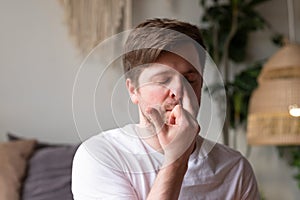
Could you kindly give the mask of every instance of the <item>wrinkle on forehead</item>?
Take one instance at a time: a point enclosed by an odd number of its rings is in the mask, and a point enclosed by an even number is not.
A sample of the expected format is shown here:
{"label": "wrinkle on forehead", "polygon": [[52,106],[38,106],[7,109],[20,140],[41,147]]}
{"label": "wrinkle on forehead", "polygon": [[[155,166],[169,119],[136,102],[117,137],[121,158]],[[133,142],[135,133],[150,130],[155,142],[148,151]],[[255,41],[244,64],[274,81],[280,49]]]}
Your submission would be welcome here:
{"label": "wrinkle on forehead", "polygon": [[200,74],[202,74],[202,70],[203,66],[201,66],[200,61],[199,53],[196,48],[194,44],[191,42],[187,42],[185,43],[180,43],[167,50],[167,51],[181,57],[182,58],[189,63],[195,68],[197,69]]}

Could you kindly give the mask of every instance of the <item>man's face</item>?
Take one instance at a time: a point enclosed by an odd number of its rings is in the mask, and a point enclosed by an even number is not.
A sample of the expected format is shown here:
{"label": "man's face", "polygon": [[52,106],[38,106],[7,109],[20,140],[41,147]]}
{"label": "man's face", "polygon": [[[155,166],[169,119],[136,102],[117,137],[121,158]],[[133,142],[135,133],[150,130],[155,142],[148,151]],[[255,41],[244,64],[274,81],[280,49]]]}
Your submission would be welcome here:
{"label": "man's face", "polygon": [[[195,48],[192,44],[185,44],[177,47],[176,52],[180,52],[181,56],[179,56],[174,53],[166,52],[161,55],[156,62],[145,68],[141,73],[138,80],[138,86],[135,91],[135,103],[139,105],[140,113],[147,122],[147,117],[144,111],[149,107],[157,108],[165,121],[168,122],[169,116],[174,107],[179,104],[185,108],[185,102],[191,102],[194,106],[194,113],[190,113],[195,116],[198,112],[201,96],[202,80],[202,76],[199,71],[200,67],[199,58]],[[186,60],[192,61],[193,65]],[[186,59],[181,58],[182,55]]]}

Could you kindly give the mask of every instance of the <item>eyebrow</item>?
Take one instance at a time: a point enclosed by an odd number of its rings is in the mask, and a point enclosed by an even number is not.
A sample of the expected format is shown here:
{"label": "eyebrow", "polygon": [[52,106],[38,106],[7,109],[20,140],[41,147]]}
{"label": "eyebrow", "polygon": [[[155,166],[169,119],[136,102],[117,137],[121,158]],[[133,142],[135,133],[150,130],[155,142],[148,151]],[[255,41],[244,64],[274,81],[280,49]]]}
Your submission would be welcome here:
{"label": "eyebrow", "polygon": [[[175,71],[179,73],[178,71],[174,69],[175,70],[163,69],[163,70],[155,72],[150,76],[166,75],[167,75],[171,72],[174,72]],[[200,74],[200,73],[197,69],[193,68],[194,69],[191,69],[187,71],[182,73],[182,75],[194,73]]]}
{"label": "eyebrow", "polygon": [[154,74],[151,75],[153,76],[166,75],[167,75],[171,74],[169,73],[173,71],[172,70],[162,70],[164,71],[159,71],[154,73]]}

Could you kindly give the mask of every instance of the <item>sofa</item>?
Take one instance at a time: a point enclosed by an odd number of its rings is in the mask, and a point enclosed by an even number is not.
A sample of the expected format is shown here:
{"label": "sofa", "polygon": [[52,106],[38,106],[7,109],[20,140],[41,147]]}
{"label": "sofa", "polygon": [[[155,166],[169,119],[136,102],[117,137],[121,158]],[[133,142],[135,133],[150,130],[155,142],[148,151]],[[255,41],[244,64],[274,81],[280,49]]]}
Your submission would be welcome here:
{"label": "sofa", "polygon": [[71,185],[71,179],[72,161],[79,144],[53,144],[43,143],[33,139],[28,139],[20,138],[12,134],[8,134],[8,141],[0,143],[0,200],[72,200]]}

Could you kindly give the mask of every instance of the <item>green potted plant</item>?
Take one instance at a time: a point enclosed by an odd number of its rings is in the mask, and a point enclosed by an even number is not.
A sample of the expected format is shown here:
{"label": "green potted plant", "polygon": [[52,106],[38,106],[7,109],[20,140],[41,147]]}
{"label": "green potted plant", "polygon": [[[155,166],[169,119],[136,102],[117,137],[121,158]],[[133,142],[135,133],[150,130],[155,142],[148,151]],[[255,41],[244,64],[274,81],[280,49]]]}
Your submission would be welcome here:
{"label": "green potted plant", "polygon": [[[207,27],[203,30],[203,35],[210,54],[217,65],[222,72],[225,84],[227,99],[227,114],[225,124],[223,130],[225,144],[229,145],[228,134],[230,127],[234,128],[247,121],[248,105],[251,93],[257,86],[257,78],[265,60],[255,61],[247,68],[236,75],[232,81],[229,78],[231,65],[236,66],[235,63],[243,63],[246,58],[246,51],[249,34],[255,31],[271,27],[255,9],[258,6],[270,0],[229,0],[225,2],[217,0],[212,1],[204,0],[200,0],[200,4],[204,10],[204,14],[200,21]],[[278,146],[279,155],[287,160],[290,165],[296,169],[296,174],[294,177],[298,183],[300,189],[300,146]],[[274,33],[271,39],[276,46],[283,46],[284,40],[282,34]],[[212,91],[213,95],[217,95],[219,87],[218,85],[210,85],[210,91]]]}
{"label": "green potted plant", "polygon": [[[235,63],[241,63],[245,61],[247,45],[250,33],[259,30],[269,27],[268,24],[260,14],[254,9],[259,5],[269,0],[229,0],[225,2],[224,1],[214,0],[213,2],[206,0],[200,0],[200,5],[204,8],[204,13],[201,20],[205,28],[203,30],[203,36],[210,54],[222,73],[226,89],[227,105],[227,109],[225,122],[223,132],[224,144],[229,145],[229,128],[243,122],[247,115],[247,104],[243,104],[240,102],[248,102],[250,94],[256,86],[256,77],[258,74],[260,68],[256,66],[256,67],[237,76],[235,80],[231,82],[229,79],[231,64],[235,66]],[[212,91],[217,92],[218,86],[208,86],[212,88]],[[244,79],[245,77],[248,82],[245,84],[239,80],[240,78]]]}

